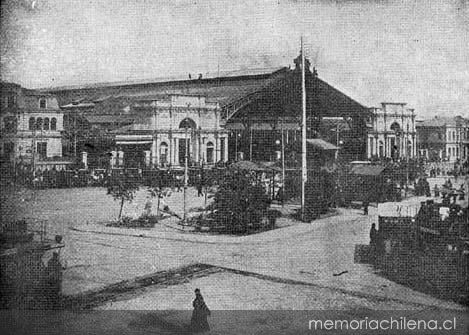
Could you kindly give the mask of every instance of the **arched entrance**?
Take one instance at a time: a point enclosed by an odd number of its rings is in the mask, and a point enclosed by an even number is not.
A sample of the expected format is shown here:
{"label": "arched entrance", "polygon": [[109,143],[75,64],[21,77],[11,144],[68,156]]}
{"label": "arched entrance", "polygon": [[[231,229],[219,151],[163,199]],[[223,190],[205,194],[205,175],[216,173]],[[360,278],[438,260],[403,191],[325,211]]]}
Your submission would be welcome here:
{"label": "arched entrance", "polygon": [[399,157],[400,157],[400,151],[401,143],[400,139],[401,133],[401,128],[398,122],[395,122],[391,124],[390,129],[394,132],[394,136],[390,138],[391,157],[394,161],[395,160]]}
{"label": "arched entrance", "polygon": [[162,142],[160,145],[159,151],[160,163],[162,165],[166,165],[168,162],[168,145],[166,142]]}
{"label": "arched entrance", "polygon": [[191,147],[191,138],[194,132],[197,128],[196,122],[190,118],[186,118],[181,121],[179,125],[179,129],[185,129],[185,134],[184,138],[180,138],[178,147],[179,159],[179,164],[184,166],[186,157],[190,163],[192,150]]}
{"label": "arched entrance", "polygon": [[208,142],[206,146],[206,160],[208,164],[210,164],[214,163],[214,146],[212,142]]}

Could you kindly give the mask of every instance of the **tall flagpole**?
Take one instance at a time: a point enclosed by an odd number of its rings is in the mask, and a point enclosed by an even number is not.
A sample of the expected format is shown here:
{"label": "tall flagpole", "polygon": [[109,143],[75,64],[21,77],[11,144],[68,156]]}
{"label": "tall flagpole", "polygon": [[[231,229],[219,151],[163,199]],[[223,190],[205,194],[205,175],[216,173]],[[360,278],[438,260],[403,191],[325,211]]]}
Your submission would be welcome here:
{"label": "tall flagpole", "polygon": [[281,201],[282,207],[284,206],[284,202],[285,186],[285,153],[284,134],[284,124],[282,120],[281,138],[282,142],[281,141],[282,149],[281,155],[282,161],[282,196]]}
{"label": "tall flagpole", "polygon": [[302,66],[301,64],[302,76],[302,183],[301,206],[301,211],[302,221],[305,221],[306,217],[305,212],[305,196],[307,177],[307,163],[306,158],[307,160],[306,152],[307,154],[306,139],[306,98],[305,75],[305,60],[303,46],[303,37],[301,37],[301,60]]}

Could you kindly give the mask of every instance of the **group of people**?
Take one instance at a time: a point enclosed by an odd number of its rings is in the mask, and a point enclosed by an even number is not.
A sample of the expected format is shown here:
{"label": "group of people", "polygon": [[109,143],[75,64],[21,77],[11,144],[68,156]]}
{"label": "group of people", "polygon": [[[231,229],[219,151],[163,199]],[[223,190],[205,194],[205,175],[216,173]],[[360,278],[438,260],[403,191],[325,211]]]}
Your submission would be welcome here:
{"label": "group of people", "polygon": [[429,183],[425,177],[422,177],[418,179],[418,180],[414,185],[415,195],[418,196],[423,196],[430,197],[431,195],[430,187]]}
{"label": "group of people", "polygon": [[456,199],[463,200],[465,199],[465,191],[464,184],[460,185],[459,189],[454,189],[452,183],[450,179],[447,179],[444,184],[440,187],[436,184],[434,187],[434,197],[438,199],[441,195],[442,199],[444,205],[449,205],[452,203],[456,203]]}

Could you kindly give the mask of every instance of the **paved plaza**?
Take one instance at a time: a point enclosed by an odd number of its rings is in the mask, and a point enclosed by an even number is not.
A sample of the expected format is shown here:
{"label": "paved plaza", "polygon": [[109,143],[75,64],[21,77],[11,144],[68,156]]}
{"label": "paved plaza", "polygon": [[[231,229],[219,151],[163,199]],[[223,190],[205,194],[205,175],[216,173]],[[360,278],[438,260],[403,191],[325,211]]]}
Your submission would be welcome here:
{"label": "paved plaza", "polygon": [[[371,207],[369,216],[364,216],[359,209],[338,209],[336,214],[310,223],[302,223],[287,217],[280,218],[279,223],[283,228],[247,236],[232,236],[183,232],[171,227],[177,226],[175,218],[169,218],[151,229],[133,229],[106,227],[105,223],[116,218],[119,204],[106,194],[106,190],[101,188],[81,188],[28,191],[20,190],[16,193],[20,214],[47,221],[48,235],[63,234],[65,247],[60,256],[66,266],[63,288],[64,294],[71,295],[99,289],[108,285],[140,276],[195,263],[207,264],[272,276],[276,278],[286,278],[316,285],[316,289],[343,290],[342,294],[362,294],[377,297],[393,298],[404,303],[444,306],[449,304],[397,284],[382,277],[367,264],[354,264],[354,249],[356,244],[367,244],[369,240],[368,232],[372,222],[377,222],[377,207]],[[142,213],[148,194],[142,189],[131,204],[125,204],[124,214],[132,216]],[[182,192],[174,192],[165,201],[175,211],[182,215]],[[204,197],[197,197],[196,190],[189,189],[190,208],[204,207]],[[185,308],[176,300],[165,300],[167,305],[160,307]],[[266,296],[263,307],[274,309],[280,307]],[[207,285],[206,291],[210,297],[210,290],[220,286],[220,281],[215,280],[213,285]],[[401,203],[417,204],[426,198],[412,198]],[[297,305],[298,308],[311,308],[316,302],[310,304]],[[239,280],[239,276],[229,276],[228,282]],[[293,210],[291,206],[283,209],[284,213]],[[391,307],[382,302],[380,308]],[[240,300],[235,308],[243,306]],[[219,306],[227,309],[226,302]],[[344,275],[336,275],[346,271]]]}
{"label": "paved plaza", "polygon": [[[60,256],[65,265],[63,293],[69,297],[100,290],[125,280],[199,263],[208,265],[221,270],[195,279],[183,279],[171,285],[151,286],[116,297],[97,306],[98,310],[133,310],[138,311],[175,310],[166,317],[178,324],[187,318],[185,311],[190,311],[194,287],[201,289],[211,310],[333,310],[353,311],[408,310],[422,311],[429,310],[464,311],[463,307],[453,302],[445,301],[396,283],[386,278],[370,265],[354,263],[355,244],[368,244],[370,224],[377,221],[378,208],[371,205],[369,215],[365,217],[360,209],[337,209],[335,213],[310,223],[297,222],[289,216],[297,206],[277,207],[286,215],[278,220],[282,228],[246,236],[234,236],[187,232],[176,229],[178,220],[169,217],[150,229],[134,229],[106,227],[105,223],[115,219],[118,213],[118,204],[101,188],[79,188],[75,189],[32,190],[17,189],[14,198],[17,214],[47,221],[47,233],[52,237],[56,234],[64,235],[65,247]],[[141,213],[148,198],[145,191],[141,189],[132,203],[124,205],[124,215],[135,216]],[[175,192],[164,201],[178,214],[182,214],[182,192]],[[190,209],[204,207],[204,197],[198,197],[195,189],[189,189]],[[426,198],[411,197],[395,206],[416,206]],[[159,322],[148,324],[145,329],[164,329]],[[213,318],[214,329],[223,329],[220,319]],[[116,320],[109,327],[117,326],[122,320]],[[441,180],[430,180],[431,186]]]}

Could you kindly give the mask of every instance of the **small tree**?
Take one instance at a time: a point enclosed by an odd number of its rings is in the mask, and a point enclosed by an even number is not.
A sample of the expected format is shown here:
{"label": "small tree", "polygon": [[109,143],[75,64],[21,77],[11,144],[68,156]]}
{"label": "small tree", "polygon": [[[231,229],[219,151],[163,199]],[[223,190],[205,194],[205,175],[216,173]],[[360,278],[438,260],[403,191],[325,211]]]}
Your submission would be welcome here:
{"label": "small tree", "polygon": [[164,187],[161,178],[156,178],[158,179],[152,179],[150,182],[150,186],[148,187],[148,191],[151,197],[153,198],[157,197],[157,207],[156,216],[160,215],[159,214],[159,210],[160,204],[161,199],[165,197],[170,195],[170,191],[168,187]]}
{"label": "small tree", "polygon": [[107,189],[107,194],[112,195],[115,200],[120,200],[120,209],[118,219],[119,220],[121,219],[123,207],[125,201],[131,202],[133,199],[136,192],[139,188],[139,184],[137,182],[134,177],[125,172],[111,177]]}

